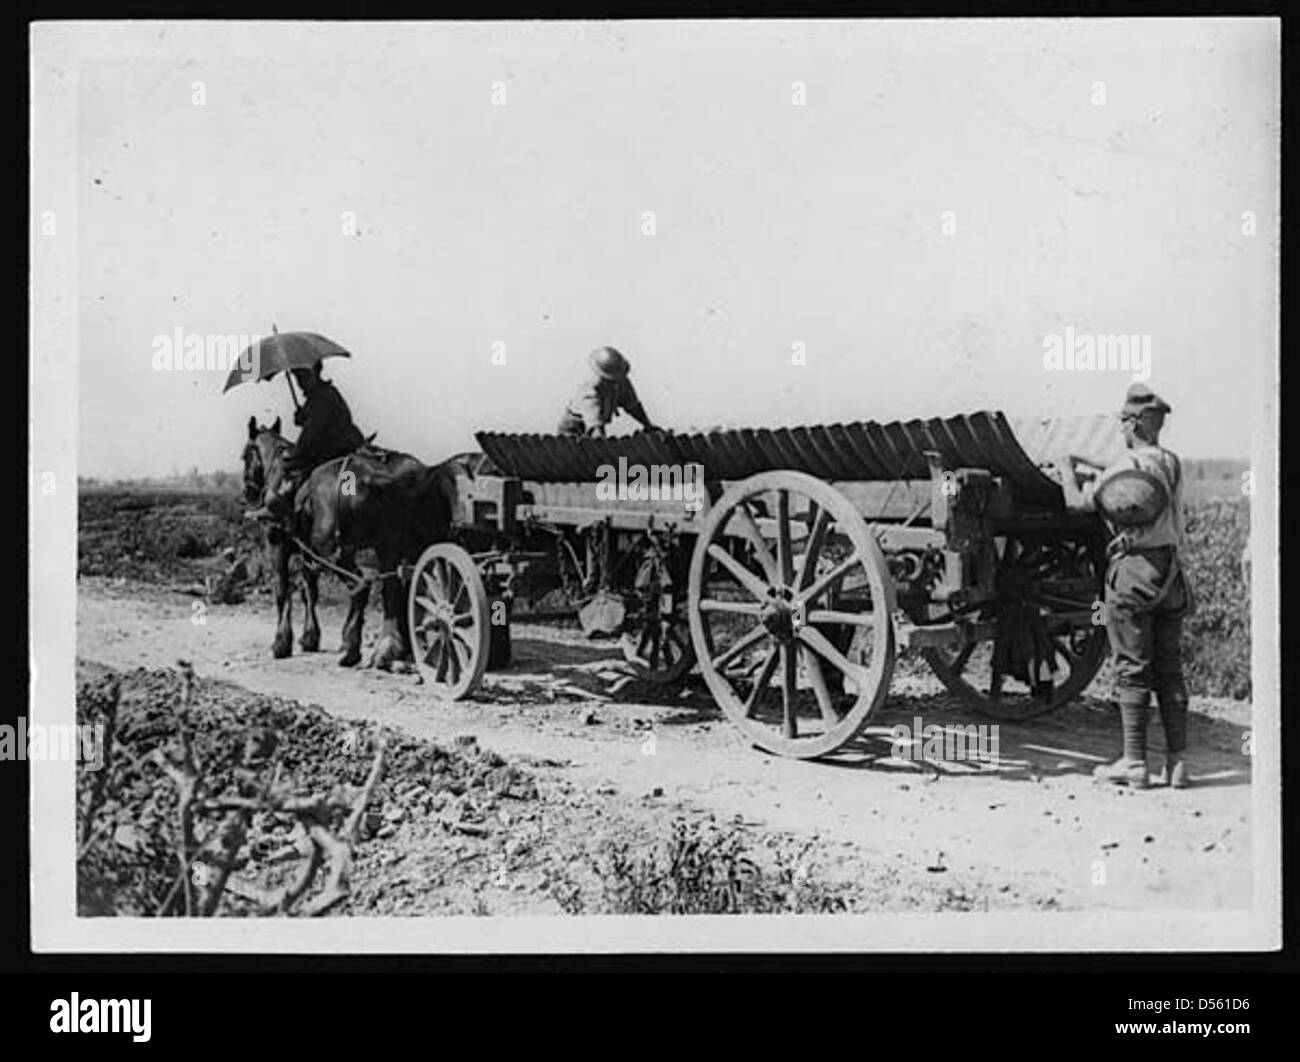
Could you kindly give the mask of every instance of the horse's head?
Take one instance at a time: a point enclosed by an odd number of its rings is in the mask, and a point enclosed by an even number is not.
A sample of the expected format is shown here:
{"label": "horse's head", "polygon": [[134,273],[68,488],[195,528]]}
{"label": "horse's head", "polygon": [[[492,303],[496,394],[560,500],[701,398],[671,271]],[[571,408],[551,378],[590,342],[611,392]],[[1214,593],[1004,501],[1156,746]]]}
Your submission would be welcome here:
{"label": "horse's head", "polygon": [[255,417],[250,417],[248,424],[248,437],[242,453],[244,498],[247,503],[256,504],[262,500],[273,458],[287,443],[280,435],[281,421],[278,416],[272,425],[264,427],[258,425]]}

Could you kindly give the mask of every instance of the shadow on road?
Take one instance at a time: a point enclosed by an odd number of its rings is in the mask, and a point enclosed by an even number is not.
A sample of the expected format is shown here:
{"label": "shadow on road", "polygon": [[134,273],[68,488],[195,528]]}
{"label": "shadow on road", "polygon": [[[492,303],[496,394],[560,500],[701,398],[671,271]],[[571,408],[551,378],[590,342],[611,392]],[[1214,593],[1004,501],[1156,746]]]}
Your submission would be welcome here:
{"label": "shadow on road", "polygon": [[[845,768],[948,777],[995,775],[1001,778],[1034,782],[1046,777],[1091,774],[1095,766],[1114,761],[1121,753],[1121,733],[1117,710],[1104,700],[1088,697],[1040,718],[1019,723],[997,722],[956,706],[949,695],[890,697],[878,717],[851,742],[825,763]],[[1198,787],[1249,785],[1249,759],[1242,753],[1246,739],[1242,726],[1193,711],[1189,714],[1187,758]],[[1153,709],[1148,724],[1148,754],[1153,770],[1162,762],[1165,745],[1158,712]],[[935,755],[939,748],[932,726],[942,732],[943,752]],[[961,759],[963,747],[974,750]],[[893,756],[896,746],[902,758]]]}

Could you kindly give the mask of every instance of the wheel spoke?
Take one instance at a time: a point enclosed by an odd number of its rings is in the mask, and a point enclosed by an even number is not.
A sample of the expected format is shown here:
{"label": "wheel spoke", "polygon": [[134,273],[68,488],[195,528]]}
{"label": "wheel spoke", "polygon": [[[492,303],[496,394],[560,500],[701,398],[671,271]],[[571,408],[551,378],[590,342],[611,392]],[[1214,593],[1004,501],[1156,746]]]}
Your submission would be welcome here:
{"label": "wheel spoke", "polygon": [[793,581],[793,562],[791,544],[789,505],[789,492],[783,489],[777,491],[777,550],[780,579],[783,586],[790,586]]}
{"label": "wheel spoke", "polygon": [[768,632],[764,625],[758,624],[744,635],[739,638],[728,648],[718,656],[712,659],[711,665],[715,670],[719,670],[732,660],[767,636]]}
{"label": "wheel spoke", "polygon": [[1071,650],[1060,636],[1056,636],[1049,639],[1057,654],[1064,658],[1072,671],[1078,660],[1078,655]]}
{"label": "wheel spoke", "polygon": [[421,577],[426,596],[424,600],[436,600],[441,598],[441,589],[433,576],[431,569],[427,569],[421,573]]}
{"label": "wheel spoke", "polygon": [[749,542],[769,584],[777,583],[778,571],[776,563],[758,526],[746,503],[742,501],[734,511],[739,519],[739,532]]}
{"label": "wheel spoke", "polygon": [[832,521],[829,511],[819,508],[813,503],[815,513],[806,549],[802,556],[795,589],[800,590],[806,589],[815,573],[824,539]]}
{"label": "wheel spoke", "polygon": [[786,739],[793,739],[797,733],[796,705],[797,677],[795,646],[787,644],[781,646],[781,656],[783,671],[782,682],[783,734]]}
{"label": "wheel spoke", "polygon": [[875,627],[877,620],[874,612],[848,612],[832,610],[813,610],[806,613],[806,624],[831,624],[850,625],[864,627]]}
{"label": "wheel spoke", "polygon": [[448,594],[446,581],[444,575],[446,561],[441,558],[436,558],[430,568],[432,578],[435,589],[435,596],[441,601],[446,601]]}
{"label": "wheel spoke", "polygon": [[835,711],[829,690],[817,656],[806,646],[801,645],[800,648],[810,680],[814,690],[823,719],[830,727],[837,725],[841,719]]}
{"label": "wheel spoke", "polygon": [[756,575],[744,567],[719,545],[715,543],[708,546],[708,555],[712,557],[730,572],[752,596],[760,600],[765,599],[768,595],[769,586],[764,584]]}
{"label": "wheel spoke", "polygon": [[766,688],[776,667],[778,660],[778,647],[773,646],[764,662],[761,670],[744,704],[744,713],[747,718],[752,716],[760,701],[763,692]]}
{"label": "wheel spoke", "polygon": [[474,653],[474,648],[471,642],[467,641],[459,632],[452,632],[448,639],[451,644],[459,649],[463,649],[466,660],[472,660]]}
{"label": "wheel spoke", "polygon": [[851,678],[860,684],[864,684],[864,669],[850,661],[816,628],[803,626],[797,630],[797,637],[806,645],[828,661],[846,676]]}
{"label": "wheel spoke", "polygon": [[453,685],[460,681],[463,667],[459,649],[460,644],[454,636],[449,639],[447,655],[450,673],[448,677],[448,682]]}
{"label": "wheel spoke", "polygon": [[759,614],[761,607],[757,602],[748,601],[744,602],[737,602],[713,599],[700,600],[698,607],[701,612],[723,612],[754,616]]}
{"label": "wheel spoke", "polygon": [[421,652],[421,659],[425,665],[432,666],[431,659],[435,650],[439,644],[437,638],[430,638],[425,640]]}
{"label": "wheel spoke", "polygon": [[862,563],[858,556],[854,553],[815,582],[812,587],[795,595],[795,600],[806,606],[814,601],[834,585],[840,581],[856,566]]}
{"label": "wheel spoke", "polygon": [[957,676],[961,675],[970,659],[976,647],[976,643],[972,642],[963,646],[954,658],[950,666]]}

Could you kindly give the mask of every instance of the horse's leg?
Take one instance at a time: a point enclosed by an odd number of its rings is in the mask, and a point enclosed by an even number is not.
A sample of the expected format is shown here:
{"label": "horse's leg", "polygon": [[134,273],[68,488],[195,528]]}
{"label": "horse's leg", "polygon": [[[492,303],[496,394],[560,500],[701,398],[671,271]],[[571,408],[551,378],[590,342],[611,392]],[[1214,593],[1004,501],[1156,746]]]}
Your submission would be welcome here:
{"label": "horse's leg", "polygon": [[301,585],[302,599],[305,613],[303,633],[299,645],[304,652],[315,652],[319,650],[321,634],[317,611],[319,583],[319,573],[317,568],[304,560],[301,575]]}
{"label": "horse's leg", "polygon": [[[361,661],[361,646],[364,615],[370,592],[370,583],[366,581],[356,585],[351,594],[348,613],[343,628],[343,653],[339,660],[340,666],[353,667]],[[360,572],[355,560],[355,552],[350,548],[341,553],[338,563],[341,568],[360,577]]]}
{"label": "horse's leg", "polygon": [[290,656],[292,652],[292,612],[293,598],[289,567],[290,556],[292,545],[282,538],[271,546],[276,574],[276,602],[278,614],[277,630],[272,649],[274,658],[281,659]]}
{"label": "horse's leg", "polygon": [[384,670],[391,670],[394,662],[406,656],[408,652],[404,635],[405,621],[405,597],[403,581],[397,571],[401,558],[397,551],[379,550],[378,555],[381,571],[391,573],[383,581],[381,591],[384,615],[382,633],[376,645],[373,665]]}

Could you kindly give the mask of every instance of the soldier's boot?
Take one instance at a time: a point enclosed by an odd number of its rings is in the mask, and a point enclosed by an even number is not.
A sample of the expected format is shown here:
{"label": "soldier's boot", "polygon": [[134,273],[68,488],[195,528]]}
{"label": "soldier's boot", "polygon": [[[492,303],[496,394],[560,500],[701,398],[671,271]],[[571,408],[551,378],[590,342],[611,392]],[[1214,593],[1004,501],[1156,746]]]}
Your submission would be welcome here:
{"label": "soldier's boot", "polygon": [[1165,763],[1156,777],[1156,783],[1174,788],[1187,788],[1192,781],[1184,761],[1188,700],[1185,689],[1180,681],[1170,684],[1171,688],[1162,688],[1158,693],[1158,701],[1166,746]]}
{"label": "soldier's boot", "polygon": [[1096,783],[1118,785],[1144,789],[1150,784],[1146,758],[1146,732],[1149,707],[1146,697],[1139,701],[1135,698],[1120,702],[1120,708],[1124,745],[1124,755],[1115,762],[1095,769],[1093,776]]}

